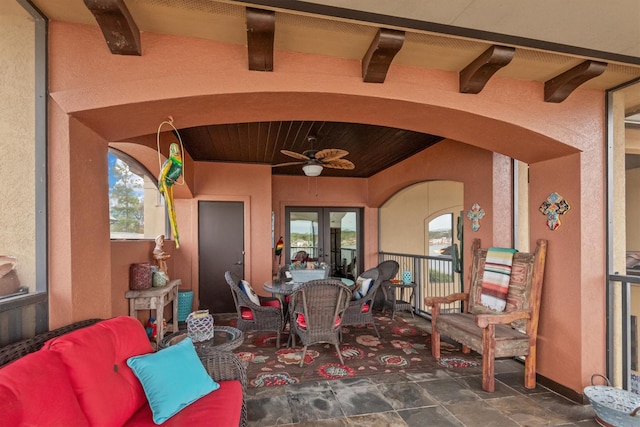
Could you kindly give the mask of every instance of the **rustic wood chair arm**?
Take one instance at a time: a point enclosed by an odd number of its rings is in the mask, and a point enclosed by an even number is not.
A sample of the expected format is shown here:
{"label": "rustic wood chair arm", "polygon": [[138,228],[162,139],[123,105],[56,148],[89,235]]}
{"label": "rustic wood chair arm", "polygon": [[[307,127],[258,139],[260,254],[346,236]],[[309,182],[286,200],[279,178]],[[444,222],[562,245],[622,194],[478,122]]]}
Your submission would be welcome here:
{"label": "rustic wood chair arm", "polygon": [[442,304],[451,303],[457,301],[469,301],[469,293],[454,293],[443,297],[425,297],[424,302],[426,306],[434,306],[438,304]]}
{"label": "rustic wood chair arm", "polygon": [[480,314],[476,315],[476,325],[481,328],[485,328],[491,324],[508,324],[516,320],[523,319],[531,319],[531,310],[518,310],[516,311],[499,314]]}

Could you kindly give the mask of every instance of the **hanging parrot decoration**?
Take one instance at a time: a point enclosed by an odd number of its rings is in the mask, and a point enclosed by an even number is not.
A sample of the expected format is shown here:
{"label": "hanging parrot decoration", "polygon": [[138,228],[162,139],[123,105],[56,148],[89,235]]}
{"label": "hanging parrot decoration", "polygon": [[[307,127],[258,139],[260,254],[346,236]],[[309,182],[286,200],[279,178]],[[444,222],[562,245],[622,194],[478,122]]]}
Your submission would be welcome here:
{"label": "hanging parrot decoration", "polygon": [[284,246],[283,237],[281,236],[277,243],[275,247],[275,255],[279,257],[278,266],[280,263],[280,262],[282,251]]}
{"label": "hanging parrot decoration", "polygon": [[172,143],[170,146],[170,151],[169,156],[162,166],[159,177],[158,182],[160,193],[164,195],[167,204],[171,229],[175,242],[176,248],[179,248],[179,237],[173,197],[173,186],[182,174],[183,167],[183,163],[180,151],[180,146],[176,143]]}

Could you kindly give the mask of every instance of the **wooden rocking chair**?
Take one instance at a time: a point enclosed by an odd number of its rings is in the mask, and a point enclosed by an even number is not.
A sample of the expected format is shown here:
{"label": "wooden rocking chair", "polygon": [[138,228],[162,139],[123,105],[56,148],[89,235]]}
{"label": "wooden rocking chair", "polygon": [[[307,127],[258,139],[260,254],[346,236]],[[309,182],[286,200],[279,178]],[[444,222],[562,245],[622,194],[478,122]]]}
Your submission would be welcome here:
{"label": "wooden rocking chair", "polygon": [[[440,359],[440,336],[444,335],[461,344],[464,353],[469,353],[471,349],[482,355],[482,388],[488,392],[494,392],[495,386],[494,374],[495,368],[495,358],[525,356],[524,386],[531,389],[536,387],[536,344],[541,294],[546,254],[547,241],[540,239],[533,253],[515,252],[513,259],[506,309],[501,312],[497,312],[480,304],[482,281],[487,250],[480,248],[480,239],[475,239],[472,246],[473,259],[468,293],[457,293],[442,297],[425,297],[425,305],[432,307],[432,354],[436,359]],[[465,312],[441,313],[441,304],[449,304],[456,301],[463,301]]]}

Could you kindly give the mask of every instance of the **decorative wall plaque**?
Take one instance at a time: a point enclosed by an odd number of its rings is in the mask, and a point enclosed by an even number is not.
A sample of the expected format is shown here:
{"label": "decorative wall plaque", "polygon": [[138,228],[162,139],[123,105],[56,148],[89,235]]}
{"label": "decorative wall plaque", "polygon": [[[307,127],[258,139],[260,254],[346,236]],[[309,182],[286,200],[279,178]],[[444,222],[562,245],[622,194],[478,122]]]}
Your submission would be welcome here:
{"label": "decorative wall plaque", "polygon": [[474,232],[478,230],[480,226],[479,220],[483,218],[485,214],[484,210],[480,207],[478,203],[475,203],[472,207],[470,211],[468,212],[467,216],[471,221],[471,227]]}
{"label": "decorative wall plaque", "polygon": [[547,217],[547,224],[552,231],[556,230],[561,225],[560,216],[566,213],[570,209],[570,205],[557,192],[553,192],[548,197],[539,207],[540,212]]}

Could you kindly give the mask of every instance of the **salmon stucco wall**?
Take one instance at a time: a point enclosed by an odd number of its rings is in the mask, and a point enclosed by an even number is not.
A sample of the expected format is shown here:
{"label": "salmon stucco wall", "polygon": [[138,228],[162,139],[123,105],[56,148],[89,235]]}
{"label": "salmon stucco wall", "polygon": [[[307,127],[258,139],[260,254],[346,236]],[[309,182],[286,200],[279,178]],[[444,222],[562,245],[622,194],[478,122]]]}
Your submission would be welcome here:
{"label": "salmon stucco wall", "polygon": [[50,106],[49,193],[49,280],[50,314],[50,327],[67,325],[78,319],[111,317],[112,290],[111,285],[111,260],[109,222],[107,168],[107,143],[83,124],[61,112],[54,103]]}
{"label": "salmon stucco wall", "polygon": [[[399,190],[417,182],[433,180],[437,179],[455,181],[463,183],[464,189],[463,206],[466,213],[476,202],[486,212],[480,223],[480,227],[477,232],[471,231],[471,224],[469,219],[465,218],[464,222],[466,243],[463,249],[463,255],[465,259],[470,259],[470,239],[479,238],[484,246],[493,245],[493,230],[494,216],[492,187],[493,175],[493,156],[491,152],[459,142],[448,140],[437,144],[402,162],[372,177],[369,184],[371,205],[378,207]],[[509,215],[509,212],[501,212],[501,215]]]}
{"label": "salmon stucco wall", "polygon": [[[595,198],[584,195],[594,191],[601,196],[596,200],[604,200],[604,184],[593,176],[585,176],[583,161],[591,154],[587,152],[530,166],[530,217],[530,228],[531,238],[545,238],[549,241],[544,285],[542,293],[538,358],[541,372],[554,380],[575,390],[579,390],[590,382],[591,374],[602,372],[606,358],[606,302],[605,267],[604,222],[597,220],[605,217],[604,204],[584,202]],[[547,224],[546,218],[538,209],[540,205],[553,191],[559,194],[572,206],[565,214],[560,216],[561,225],[553,232]],[[583,176],[581,181],[575,176]]]}
{"label": "salmon stucco wall", "polygon": [[[137,241],[129,240],[115,240],[111,242],[111,273],[112,281],[111,285],[112,291],[112,316],[116,316],[129,315],[129,300],[124,297],[125,293],[130,289],[130,266],[134,263],[146,263],[157,264],[152,254],[155,244],[154,240],[141,240]],[[167,265],[167,269],[171,279],[181,277],[176,274],[174,277],[174,262],[175,246],[173,241],[165,240],[164,249],[170,256],[166,261]],[[149,319],[150,313],[142,311],[138,317],[144,324]],[[171,307],[165,308],[165,319],[171,319]]]}

